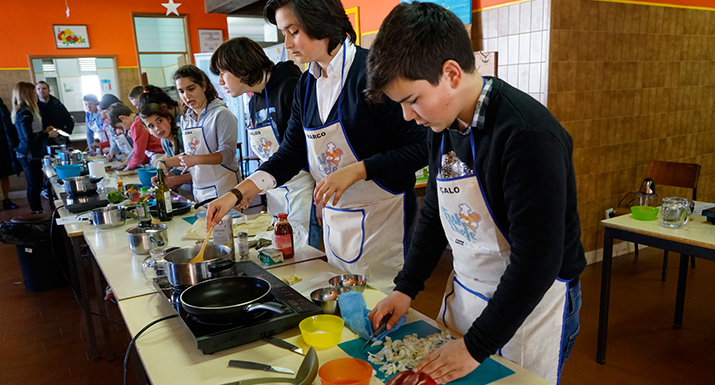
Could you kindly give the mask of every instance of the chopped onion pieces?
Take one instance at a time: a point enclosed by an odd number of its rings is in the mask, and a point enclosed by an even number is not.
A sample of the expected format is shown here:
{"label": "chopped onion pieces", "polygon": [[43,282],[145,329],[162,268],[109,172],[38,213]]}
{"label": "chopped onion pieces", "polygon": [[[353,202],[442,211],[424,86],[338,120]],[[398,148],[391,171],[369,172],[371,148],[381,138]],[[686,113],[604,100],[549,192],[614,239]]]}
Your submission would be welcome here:
{"label": "chopped onion pieces", "polygon": [[440,333],[435,333],[424,338],[418,338],[416,334],[407,335],[401,340],[392,340],[388,335],[385,339],[383,348],[378,353],[368,353],[368,359],[371,363],[382,366],[378,369],[387,376],[413,368],[432,351],[453,338],[447,330]]}

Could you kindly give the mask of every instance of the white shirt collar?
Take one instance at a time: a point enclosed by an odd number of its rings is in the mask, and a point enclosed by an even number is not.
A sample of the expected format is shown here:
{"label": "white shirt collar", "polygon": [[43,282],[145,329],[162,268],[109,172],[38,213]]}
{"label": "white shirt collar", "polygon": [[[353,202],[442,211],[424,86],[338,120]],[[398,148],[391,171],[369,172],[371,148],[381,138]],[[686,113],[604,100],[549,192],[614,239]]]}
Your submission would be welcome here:
{"label": "white shirt collar", "polygon": [[[345,47],[345,59],[346,63],[345,76],[356,54],[356,48],[350,39],[346,37],[345,44],[346,45],[340,44],[340,48],[329,64],[327,69],[328,77],[339,76],[341,72],[343,63],[343,50]],[[323,71],[321,66],[316,62],[312,62],[309,68],[309,72],[317,79],[321,78]]]}

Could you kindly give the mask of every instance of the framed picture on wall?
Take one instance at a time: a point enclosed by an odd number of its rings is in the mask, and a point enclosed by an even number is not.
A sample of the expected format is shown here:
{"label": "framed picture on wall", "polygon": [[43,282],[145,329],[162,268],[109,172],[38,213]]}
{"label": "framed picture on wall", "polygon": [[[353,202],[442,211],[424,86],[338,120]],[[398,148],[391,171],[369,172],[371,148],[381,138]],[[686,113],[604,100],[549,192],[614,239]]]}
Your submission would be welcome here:
{"label": "framed picture on wall", "polygon": [[53,31],[55,44],[57,49],[76,48],[90,48],[90,45],[86,25],[53,25]]}
{"label": "framed picture on wall", "polygon": [[199,42],[200,48],[200,53],[213,53],[223,41],[223,34],[221,29],[198,29]]}

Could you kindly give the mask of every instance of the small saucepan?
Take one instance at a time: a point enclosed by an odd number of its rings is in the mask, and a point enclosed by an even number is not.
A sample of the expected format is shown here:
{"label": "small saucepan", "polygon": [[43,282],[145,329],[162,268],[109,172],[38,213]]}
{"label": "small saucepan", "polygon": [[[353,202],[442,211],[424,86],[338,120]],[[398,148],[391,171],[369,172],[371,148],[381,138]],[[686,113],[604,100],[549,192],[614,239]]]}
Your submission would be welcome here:
{"label": "small saucepan", "polygon": [[198,253],[202,249],[202,244],[179,248],[167,253],[164,259],[166,261],[167,275],[169,282],[172,286],[181,288],[191,286],[206,280],[219,277],[231,273],[231,269],[235,263],[232,250],[229,246],[208,244],[204,252],[204,261],[191,263],[190,262]]}
{"label": "small saucepan", "polygon": [[246,316],[250,312],[261,309],[279,313],[285,312],[285,308],[279,304],[272,302],[262,303],[258,302],[269,294],[271,290],[271,284],[262,278],[252,277],[225,277],[208,280],[190,287],[183,292],[180,297],[181,304],[185,311],[205,322],[220,323],[229,323],[237,321]]}
{"label": "small saucepan", "polygon": [[101,178],[92,178],[88,176],[78,176],[58,180],[58,183],[62,184],[66,193],[71,196],[86,195],[95,193],[97,190],[97,183],[103,179]]}

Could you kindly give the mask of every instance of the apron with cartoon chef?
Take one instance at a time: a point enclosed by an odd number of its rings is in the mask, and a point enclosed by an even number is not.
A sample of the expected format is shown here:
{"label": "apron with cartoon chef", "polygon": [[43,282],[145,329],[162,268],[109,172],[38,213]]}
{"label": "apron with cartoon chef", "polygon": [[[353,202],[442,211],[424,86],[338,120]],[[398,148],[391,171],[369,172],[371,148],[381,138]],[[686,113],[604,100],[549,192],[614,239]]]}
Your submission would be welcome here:
{"label": "apron with cartoon chef", "polygon": [[[238,182],[238,170],[231,170],[222,164],[218,165],[212,165],[203,164],[194,166],[189,169],[192,176],[193,190],[194,199],[198,202],[202,202],[208,199],[217,197],[233,188]],[[206,118],[208,107],[207,103],[200,126],[190,127],[181,130],[185,148],[185,153],[190,153],[196,155],[205,155],[213,153],[208,146],[206,139],[206,131],[204,127],[204,123]]]}
{"label": "apron with cartoon chef", "polygon": [[[404,193],[392,193],[374,181],[360,180],[345,191],[335,207],[332,196],[323,208],[323,237],[326,253],[329,263],[348,273],[365,275],[370,286],[387,293],[391,292],[394,287],[393,280],[404,264],[405,219],[404,202]],[[342,120],[341,105],[343,94],[342,89],[338,101],[337,120],[318,127],[303,127],[306,138],[310,172],[315,180],[319,181],[337,170],[360,161],[354,152],[345,132]],[[342,85],[345,65],[345,43],[343,43],[343,65],[341,75]],[[304,106],[307,103],[310,87],[310,76],[306,89]],[[303,115],[303,122],[307,122],[305,109]]]}
{"label": "apron with cartoon chef", "polygon": [[[311,225],[313,201],[313,191],[316,183],[308,172],[301,170],[297,175],[283,185],[266,191],[267,211],[274,216],[281,213],[287,213],[289,222],[295,224],[301,224],[309,234],[308,240],[314,239],[310,233],[312,229]],[[254,153],[265,163],[279,148],[279,142],[275,125],[271,118],[266,86],[264,83],[264,94],[266,101],[266,109],[268,120],[268,124],[247,129],[251,147]],[[265,84],[267,82],[267,74]]]}
{"label": "apron with cartoon chef", "polygon": [[[477,170],[473,174],[446,179],[436,178],[441,221],[453,253],[453,270],[448,281],[438,320],[447,326],[465,334],[486,307],[489,300],[493,297],[501,278],[510,262],[510,244],[505,233],[499,228],[483,195]],[[555,384],[558,380],[563,327],[568,297],[568,282],[557,279],[511,339],[498,353]],[[472,153],[475,153],[473,130],[470,134]],[[445,151],[443,135],[440,162]],[[436,175],[440,176],[441,168]]]}
{"label": "apron with cartoon chef", "polygon": [[122,127],[117,128],[113,128],[111,132],[113,133],[113,138],[121,152],[127,157],[131,155],[133,151],[133,147],[128,136],[128,135]]}
{"label": "apron with cartoon chef", "polygon": [[[104,124],[105,120],[102,127],[100,127],[96,121],[97,120],[92,120],[87,123],[87,128],[91,130],[94,133],[98,135],[98,139],[100,142],[104,142],[108,141],[108,136],[106,132],[105,133]],[[109,124],[107,121],[106,125],[109,126]]]}

